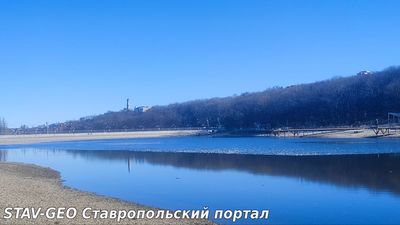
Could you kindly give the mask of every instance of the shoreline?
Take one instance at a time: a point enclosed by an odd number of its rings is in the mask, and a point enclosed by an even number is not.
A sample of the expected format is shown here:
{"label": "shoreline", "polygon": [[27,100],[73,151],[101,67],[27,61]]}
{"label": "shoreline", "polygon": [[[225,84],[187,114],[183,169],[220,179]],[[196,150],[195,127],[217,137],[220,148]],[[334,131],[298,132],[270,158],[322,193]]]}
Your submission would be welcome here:
{"label": "shoreline", "polygon": [[174,137],[193,136],[202,136],[207,135],[211,137],[266,137],[289,138],[383,138],[387,139],[394,138],[400,138],[400,132],[383,135],[377,135],[370,129],[353,129],[355,130],[319,132],[311,132],[295,135],[288,133],[284,135],[276,135],[278,136],[263,134],[251,134],[247,133],[243,134],[221,133],[213,134],[205,130],[185,130],[163,131],[142,131],[120,132],[83,133],[48,134],[9,135],[0,135],[0,146],[9,145],[15,145],[32,144],[63,141],[81,141],[102,140],[119,139],[142,138]]}
{"label": "shoreline", "polygon": [[62,184],[60,173],[50,168],[46,168],[35,165],[9,162],[0,162],[0,208],[3,210],[7,207],[30,207],[46,209],[52,207],[59,208],[63,207],[68,208],[73,207],[77,209],[78,215],[73,219],[48,219],[43,216],[39,216],[38,219],[15,219],[15,217],[7,220],[3,218],[4,211],[0,211],[0,223],[3,224],[97,224],[142,224],[147,225],[164,224],[179,225],[188,224],[186,225],[215,224],[209,220],[191,219],[125,219],[118,222],[114,219],[84,219],[82,216],[83,209],[89,207],[93,209],[109,210],[157,210],[157,209],[109,197],[102,196],[68,187]]}
{"label": "shoreline", "polygon": [[32,144],[49,142],[66,141],[103,140],[110,139],[140,138],[172,137],[191,136],[195,136],[208,134],[208,132],[203,130],[176,130],[172,131],[143,131],[121,132],[113,132],[91,133],[77,133],[55,134],[39,134],[17,135],[0,135],[0,146],[3,145]]}
{"label": "shoreline", "polygon": [[356,139],[363,138],[380,138],[389,139],[400,138],[400,130],[396,131],[392,131],[388,134],[389,133],[381,134],[381,130],[377,136],[372,129],[358,128],[360,129],[354,128],[356,129],[344,130],[338,130],[316,131],[299,131],[295,132],[282,130],[274,134],[273,133],[251,132],[229,132],[213,134],[209,136],[216,137],[224,137],[228,138],[241,137],[264,137],[269,138],[267,137],[274,138],[330,138],[335,139],[335,138],[339,139],[352,138]]}
{"label": "shoreline", "polygon": [[400,133],[382,134],[380,134],[376,135],[373,130],[369,129],[353,129],[355,130],[339,131],[334,131],[306,134],[298,137],[303,138],[383,138],[387,139],[392,138],[400,138]]}

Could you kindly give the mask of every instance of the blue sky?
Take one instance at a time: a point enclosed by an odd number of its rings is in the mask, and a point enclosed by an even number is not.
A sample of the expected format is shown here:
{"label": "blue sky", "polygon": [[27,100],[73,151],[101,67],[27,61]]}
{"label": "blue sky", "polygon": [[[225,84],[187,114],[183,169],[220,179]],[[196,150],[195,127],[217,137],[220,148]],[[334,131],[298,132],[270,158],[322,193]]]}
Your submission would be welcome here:
{"label": "blue sky", "polygon": [[346,76],[354,74],[361,70],[380,70],[389,66],[399,64],[400,53],[400,16],[398,12],[400,1],[337,0],[333,1],[296,1],[274,0],[246,1],[224,0],[151,0],[133,1],[45,0],[1,0],[0,5],[0,83],[1,87],[0,108],[0,117],[5,117],[11,127],[23,124],[32,125],[75,119],[84,116],[122,109],[127,97],[132,98],[132,105],[161,105],[195,99],[238,94],[249,91],[260,91],[269,87],[311,82],[338,76]]}

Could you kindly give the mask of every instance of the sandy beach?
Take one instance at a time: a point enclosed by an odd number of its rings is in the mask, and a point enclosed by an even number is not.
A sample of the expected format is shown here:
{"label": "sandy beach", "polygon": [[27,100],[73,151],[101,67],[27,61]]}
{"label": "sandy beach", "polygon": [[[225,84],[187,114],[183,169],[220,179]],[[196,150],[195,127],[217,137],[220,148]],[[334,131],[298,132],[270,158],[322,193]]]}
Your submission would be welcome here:
{"label": "sandy beach", "polygon": [[[63,186],[58,172],[48,168],[44,168],[33,165],[10,163],[0,163],[0,224],[139,224],[144,225],[149,224],[177,224],[214,224],[205,220],[149,219],[134,219],[136,220],[127,219],[123,220],[118,223],[114,220],[110,219],[83,219],[80,213],[88,206],[94,209],[115,210],[148,210],[148,207],[133,204],[114,199],[83,192]],[[76,208],[78,213],[75,219],[46,219],[45,216],[35,220],[29,219],[11,219],[7,220],[3,218],[5,214],[3,209],[7,207],[33,207],[46,209],[50,207],[72,207]]]}
{"label": "sandy beach", "polygon": [[378,135],[374,133],[375,132],[371,129],[367,129],[359,128],[361,129],[341,130],[324,131],[304,132],[300,132],[295,134],[291,132],[284,132],[280,133],[277,135],[258,135],[256,136],[267,137],[300,138],[400,138],[400,130],[395,131],[393,130],[388,133],[382,134],[380,131]]}
{"label": "sandy beach", "polygon": [[[122,132],[85,133],[77,133],[55,134],[40,134],[18,135],[0,135],[0,145],[29,144],[42,143],[46,142],[67,141],[93,140],[112,139],[137,138],[171,137],[205,135],[210,135],[206,130],[174,130],[172,131],[144,131]],[[381,134],[377,135],[370,129],[353,129],[355,130],[337,131],[305,133],[294,137],[330,138],[377,138],[375,137],[384,138],[400,138],[400,132],[394,133],[393,132],[388,135],[383,135]],[[289,132],[286,137],[293,136]],[[261,137],[266,135],[257,135]]]}
{"label": "sandy beach", "polygon": [[165,137],[188,136],[207,134],[207,131],[201,130],[174,130],[172,131],[145,131],[123,132],[115,132],[93,133],[80,133],[58,134],[40,134],[18,135],[0,135],[0,145],[25,144],[30,144],[47,142],[64,141],[94,140],[109,139],[137,138]]}
{"label": "sandy beach", "polygon": [[324,138],[398,138],[400,137],[400,133],[392,133],[384,135],[380,133],[377,135],[374,133],[372,129],[353,129],[355,130],[340,131],[324,132],[312,134],[308,134],[301,136],[303,137]]}

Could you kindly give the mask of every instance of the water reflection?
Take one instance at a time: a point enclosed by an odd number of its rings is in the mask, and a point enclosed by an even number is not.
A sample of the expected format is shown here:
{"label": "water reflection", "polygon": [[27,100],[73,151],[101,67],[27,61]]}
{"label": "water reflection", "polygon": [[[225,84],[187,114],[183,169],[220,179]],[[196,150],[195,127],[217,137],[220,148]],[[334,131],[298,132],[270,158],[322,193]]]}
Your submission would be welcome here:
{"label": "water reflection", "polygon": [[[329,183],[340,186],[349,187],[364,187],[374,191],[388,191],[393,193],[400,194],[400,154],[373,154],[351,155],[297,156],[261,155],[225,154],[203,153],[136,152],[130,151],[120,151],[68,150],[39,150],[29,149],[29,151],[46,151],[46,154],[52,153],[56,154],[61,153],[70,155],[75,158],[80,156],[86,160],[111,161],[119,161],[126,164],[126,168],[129,173],[135,169],[135,163],[141,163],[146,162],[153,165],[157,165],[172,166],[178,168],[187,168],[197,170],[209,170],[213,171],[228,170],[243,171],[254,174],[291,177],[317,182]],[[7,149],[0,151],[0,161],[7,161]]]}
{"label": "water reflection", "polygon": [[3,150],[5,151],[0,151],[0,161],[7,161],[7,151]]}

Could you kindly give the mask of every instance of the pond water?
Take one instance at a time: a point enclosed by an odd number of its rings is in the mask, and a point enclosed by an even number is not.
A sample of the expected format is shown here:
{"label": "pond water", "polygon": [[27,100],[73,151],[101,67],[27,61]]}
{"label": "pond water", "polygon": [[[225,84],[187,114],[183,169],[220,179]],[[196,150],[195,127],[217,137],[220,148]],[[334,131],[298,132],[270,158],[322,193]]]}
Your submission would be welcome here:
{"label": "pond water", "polygon": [[[269,220],[241,220],[234,224],[400,224],[400,140],[374,139],[307,139],[245,138],[178,137],[180,138],[151,138],[64,142],[0,147],[0,160],[5,161],[32,163],[52,168],[61,172],[65,185],[79,189],[151,206],[168,209],[203,209],[204,205],[212,209],[270,209]],[[229,224],[233,222],[217,220],[216,223]]]}

